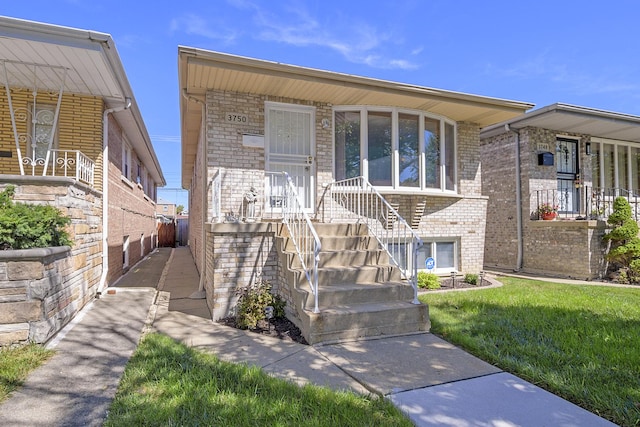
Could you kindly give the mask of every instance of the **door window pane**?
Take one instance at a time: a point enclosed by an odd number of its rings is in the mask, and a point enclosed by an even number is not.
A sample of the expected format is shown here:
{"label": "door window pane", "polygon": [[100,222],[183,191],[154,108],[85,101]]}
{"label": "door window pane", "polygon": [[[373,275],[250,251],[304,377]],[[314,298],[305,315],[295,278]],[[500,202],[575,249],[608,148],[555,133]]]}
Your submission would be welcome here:
{"label": "door window pane", "polygon": [[345,111],[345,112],[335,112],[335,162],[336,180],[340,180],[357,177],[361,175],[360,133],[360,112],[355,112]]}
{"label": "door window pane", "polygon": [[49,143],[52,139],[53,135],[53,128],[55,115],[53,106],[38,106],[36,110],[33,130],[34,134],[32,136],[35,143],[35,148],[34,159],[45,159],[49,147]]}
{"label": "door window pane", "polygon": [[440,142],[439,121],[429,118],[425,118],[424,125],[425,157],[425,168],[426,188],[440,188]]}
{"label": "door window pane", "polygon": [[399,180],[400,186],[415,187],[419,187],[420,183],[419,179],[420,175],[419,161],[420,157],[419,136],[419,125],[418,116],[403,114],[399,114]]}
{"label": "door window pane", "polygon": [[369,165],[368,169],[369,175],[369,180],[373,186],[392,186],[392,140],[391,113],[387,112],[368,112],[368,157]]}

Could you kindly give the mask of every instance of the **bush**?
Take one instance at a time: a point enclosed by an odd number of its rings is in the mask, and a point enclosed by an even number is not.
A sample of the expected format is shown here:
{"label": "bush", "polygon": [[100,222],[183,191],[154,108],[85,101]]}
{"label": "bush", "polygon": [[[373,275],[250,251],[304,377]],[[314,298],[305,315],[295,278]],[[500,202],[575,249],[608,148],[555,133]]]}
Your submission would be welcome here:
{"label": "bush", "polygon": [[263,280],[242,288],[239,292],[239,299],[236,308],[236,324],[239,329],[255,329],[259,321],[266,319],[265,309],[269,306],[273,307],[273,318],[280,318],[285,316],[284,310],[286,303],[279,295],[273,295],[271,292],[271,286],[269,282]]}
{"label": "bush", "polygon": [[70,219],[62,215],[60,211],[53,206],[18,203],[12,202],[15,191],[15,186],[7,186],[5,190],[0,193],[0,250],[39,248],[72,245],[65,227],[70,223]]}
{"label": "bush", "polygon": [[627,279],[632,282],[638,282],[640,279],[640,238],[637,237],[639,229],[637,222],[632,218],[631,207],[626,198],[622,197],[617,197],[614,201],[613,212],[609,217],[607,221],[614,228],[603,238],[611,243],[610,249],[606,259],[616,264],[619,270],[626,271]]}
{"label": "bush", "polygon": [[441,287],[440,283],[440,279],[437,275],[433,273],[429,273],[421,271],[422,272],[418,272],[417,284],[419,288],[424,289],[438,289]]}
{"label": "bush", "polygon": [[465,273],[464,280],[465,282],[475,286],[476,285],[478,284],[478,275],[476,274],[467,273],[466,275]]}

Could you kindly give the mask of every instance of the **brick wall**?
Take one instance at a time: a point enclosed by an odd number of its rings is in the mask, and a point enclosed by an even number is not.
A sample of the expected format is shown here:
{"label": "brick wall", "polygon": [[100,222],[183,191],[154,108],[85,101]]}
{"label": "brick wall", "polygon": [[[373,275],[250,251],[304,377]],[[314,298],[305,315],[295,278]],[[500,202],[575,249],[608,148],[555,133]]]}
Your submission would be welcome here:
{"label": "brick wall", "polygon": [[102,206],[101,194],[82,184],[75,183],[72,179],[23,176],[0,176],[0,192],[9,184],[16,185],[15,201],[25,203],[45,203],[54,206],[72,220],[68,230],[74,245],[69,249],[59,248],[12,251],[0,251],[0,343],[9,344],[26,340],[44,342],[60,329],[88,302],[95,297],[102,270],[101,242],[102,236],[101,212]]}
{"label": "brick wall", "polygon": [[[125,178],[122,173],[122,146],[124,139],[122,131],[116,122],[110,118],[109,123],[109,149],[108,182],[109,187],[108,196],[109,200],[108,213],[108,273],[107,280],[108,284],[112,284],[131,267],[154,249],[157,235],[155,213],[155,204],[150,198],[146,196],[142,185]],[[123,259],[124,241],[125,235],[129,238],[128,267],[124,266]],[[137,158],[136,154],[132,152],[132,165],[136,164]]]}
{"label": "brick wall", "polygon": [[[70,94],[63,94],[60,110],[57,134],[57,148],[69,150],[80,150],[96,163],[95,180],[97,189],[101,191],[102,183],[102,161],[101,157],[102,149],[102,121],[103,101],[98,97]],[[0,94],[0,150],[12,152],[11,158],[0,157],[0,170],[4,174],[20,174],[18,158],[6,93],[3,89]],[[29,107],[32,100],[31,92],[23,89],[11,89],[14,112],[19,109],[23,112]],[[46,93],[38,93],[38,104],[57,105],[57,94]],[[18,115],[27,118],[24,114],[16,114],[16,123],[19,134],[27,135],[28,120],[19,120]],[[25,152],[24,142],[21,148],[23,155],[30,155]],[[40,175],[43,170],[39,169]]]}
{"label": "brick wall", "polygon": [[[519,131],[522,186],[523,270],[528,272],[589,279],[602,276],[604,267],[602,241],[604,226],[593,221],[577,221],[573,220],[548,222],[536,221],[537,191],[557,190],[556,166],[538,166],[538,143],[547,143],[554,154],[558,132],[537,128],[526,128]],[[482,191],[488,198],[485,250],[485,267],[511,270],[517,268],[517,253],[518,249],[516,195],[516,133],[509,132],[481,141],[482,171]],[[590,158],[582,152],[579,159],[581,177],[586,185],[590,187],[592,174]],[[581,146],[589,140],[589,136],[564,133],[561,136],[574,137],[581,141]]]}
{"label": "brick wall", "polygon": [[207,228],[207,243],[210,249],[207,254],[207,267],[205,288],[209,305],[212,309],[214,321],[232,314],[234,308],[237,302],[237,290],[262,280],[268,281],[272,286],[272,291],[278,294],[278,259],[275,244],[275,223],[256,223],[254,224],[210,224]]}

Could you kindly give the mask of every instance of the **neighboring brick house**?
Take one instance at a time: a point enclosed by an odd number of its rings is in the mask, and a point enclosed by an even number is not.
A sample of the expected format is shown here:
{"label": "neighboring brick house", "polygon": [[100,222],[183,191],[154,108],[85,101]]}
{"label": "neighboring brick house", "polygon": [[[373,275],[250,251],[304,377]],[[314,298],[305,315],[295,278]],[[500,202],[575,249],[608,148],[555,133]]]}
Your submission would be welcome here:
{"label": "neighboring brick house", "polygon": [[[0,174],[0,190],[10,184],[16,187],[16,201],[53,204],[73,220],[70,229],[74,244],[71,251],[73,281],[72,286],[44,299],[58,308],[45,314],[60,324],[67,321],[102,289],[116,282],[126,270],[155,248],[155,215],[156,188],[166,183],[112,37],[107,34],[9,18],[0,17]],[[2,302],[25,299],[25,295],[10,295],[4,290]],[[0,287],[4,277],[0,273]]]}
{"label": "neighboring brick house", "polygon": [[[601,278],[607,272],[602,239],[606,229],[605,219],[611,211],[613,199],[617,196],[627,196],[633,208],[636,220],[640,219],[639,199],[640,193],[640,117],[564,104],[553,104],[483,129],[480,134],[481,148],[483,194],[489,198],[487,213],[484,263],[487,269],[500,269],[583,279]],[[543,220],[537,210],[543,203],[557,207],[557,218],[552,221]]]}
{"label": "neighboring brick house", "polygon": [[[185,47],[179,47],[179,81],[183,96],[181,100],[182,145],[182,184],[190,193],[190,243],[201,277],[201,287],[206,293],[215,318],[226,315],[232,306],[235,287],[247,285],[257,277],[266,277],[277,286],[283,285],[281,268],[275,259],[272,229],[264,225],[269,217],[277,219],[281,201],[273,189],[282,185],[278,180],[280,170],[288,172],[309,215],[318,221],[331,222],[326,192],[331,183],[362,176],[408,221],[424,243],[418,255],[418,263],[423,270],[425,258],[435,258],[435,272],[442,274],[478,273],[482,269],[487,198],[481,194],[480,128],[520,115],[530,108],[532,104],[478,96],[293,66]],[[402,255],[399,264],[409,262]]]}
{"label": "neighboring brick house", "polygon": [[156,204],[156,215],[161,218],[174,219],[176,218],[177,212],[176,210],[177,208],[176,204],[167,201],[159,198]]}

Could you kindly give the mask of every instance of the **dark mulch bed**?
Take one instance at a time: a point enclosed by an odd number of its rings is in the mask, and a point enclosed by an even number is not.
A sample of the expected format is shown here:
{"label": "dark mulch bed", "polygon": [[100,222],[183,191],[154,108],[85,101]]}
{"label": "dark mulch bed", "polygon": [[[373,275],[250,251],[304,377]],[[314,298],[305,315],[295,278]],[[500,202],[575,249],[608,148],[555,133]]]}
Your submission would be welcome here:
{"label": "dark mulch bed", "polygon": [[[269,321],[265,320],[258,321],[257,328],[248,330],[251,332],[276,338],[308,345],[308,344],[298,328],[289,320],[285,318],[274,318]],[[457,279],[454,283],[450,278],[440,280],[441,287],[436,290],[448,290],[466,288],[476,288],[489,286],[491,283],[486,280],[480,281],[476,286],[465,282],[461,279]],[[237,328],[236,319],[232,316],[218,320],[218,322],[227,326]],[[429,292],[434,290],[421,289],[421,291]]]}
{"label": "dark mulch bed", "polygon": [[[285,318],[274,318],[269,320],[271,321],[263,320],[259,321],[256,329],[249,329],[250,332],[261,334],[284,340],[295,342],[302,344],[308,345],[305,339],[302,335],[299,329],[292,322]],[[219,320],[218,322],[227,326],[237,328],[236,322],[234,317],[227,317]]]}
{"label": "dark mulch bed", "polygon": [[441,279],[440,282],[441,287],[437,289],[419,289],[419,291],[431,292],[432,291],[448,290],[468,288],[476,288],[485,287],[491,285],[491,282],[485,279],[481,281],[478,277],[478,283],[475,285],[466,282],[461,278],[456,279],[455,283],[449,278],[445,279]]}

